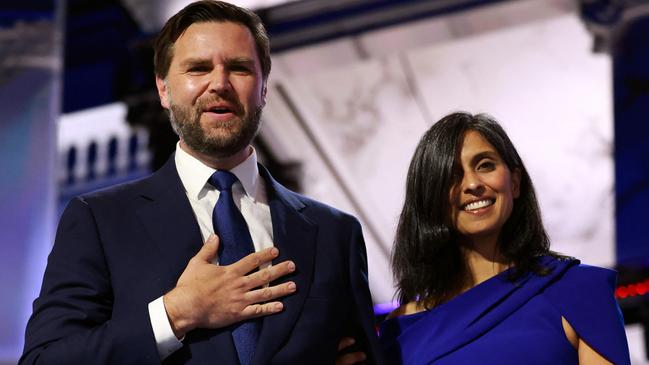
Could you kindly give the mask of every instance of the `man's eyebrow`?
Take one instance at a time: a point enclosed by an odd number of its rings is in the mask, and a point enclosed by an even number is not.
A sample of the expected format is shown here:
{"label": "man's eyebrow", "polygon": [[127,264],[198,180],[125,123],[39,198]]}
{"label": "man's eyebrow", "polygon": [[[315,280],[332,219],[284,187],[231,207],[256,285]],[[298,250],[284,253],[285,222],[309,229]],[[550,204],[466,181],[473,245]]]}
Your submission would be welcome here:
{"label": "man's eyebrow", "polygon": [[[243,65],[252,67],[255,63],[254,59],[247,57],[233,57],[235,58],[230,58],[225,61],[225,64],[230,66],[235,65]],[[202,65],[211,65],[212,63],[211,59],[202,58],[198,58],[189,58],[184,60],[179,63],[181,67],[193,66]]]}
{"label": "man's eyebrow", "polygon": [[235,58],[230,58],[226,60],[226,64],[233,65],[254,65],[254,61],[252,58],[244,57],[233,57]]}
{"label": "man's eyebrow", "polygon": [[179,64],[182,66],[186,66],[205,65],[210,65],[211,63],[212,62],[208,59],[200,58],[189,58],[184,60]]}

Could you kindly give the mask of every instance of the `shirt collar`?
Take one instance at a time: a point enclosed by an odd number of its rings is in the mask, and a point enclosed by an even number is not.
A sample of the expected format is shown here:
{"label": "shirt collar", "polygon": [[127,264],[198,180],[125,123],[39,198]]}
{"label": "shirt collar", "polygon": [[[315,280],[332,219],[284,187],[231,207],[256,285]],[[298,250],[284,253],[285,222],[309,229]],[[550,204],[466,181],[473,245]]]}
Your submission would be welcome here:
{"label": "shirt collar", "polygon": [[[188,195],[193,198],[198,199],[204,195],[204,190],[210,177],[216,170],[206,165],[202,162],[182,149],[178,142],[176,146],[175,161],[177,170],[182,183]],[[254,199],[256,196],[259,173],[257,162],[256,150],[251,146],[252,152],[247,159],[230,170],[239,180],[244,190],[245,194]]]}

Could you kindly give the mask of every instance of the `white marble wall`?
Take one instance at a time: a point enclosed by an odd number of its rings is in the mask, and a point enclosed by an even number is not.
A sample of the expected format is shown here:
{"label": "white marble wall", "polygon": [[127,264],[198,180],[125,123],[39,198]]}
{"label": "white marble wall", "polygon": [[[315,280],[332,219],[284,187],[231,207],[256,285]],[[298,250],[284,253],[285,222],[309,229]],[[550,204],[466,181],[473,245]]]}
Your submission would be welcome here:
{"label": "white marble wall", "polygon": [[523,0],[423,21],[275,55],[264,131],[281,157],[303,161],[305,169],[305,193],[355,214],[363,220],[368,248],[371,288],[376,302],[391,301],[393,293],[389,257],[397,218],[402,204],[406,171],[417,140],[433,121],[452,111],[488,112],[500,120],[519,149],[536,185],[546,224],[555,250],[579,257],[585,262],[607,266],[614,263],[611,75],[609,58],[590,52],[591,40],[568,0]]}
{"label": "white marble wall", "polygon": [[[363,222],[371,260],[370,273],[373,291],[384,301],[391,299],[392,291],[388,259],[397,218],[403,199],[404,182],[409,159],[419,138],[425,129],[426,125],[403,72],[398,58],[388,58],[352,64],[347,67],[315,73],[310,77],[296,77],[287,80],[287,92],[290,99],[296,101],[296,106],[307,127],[317,139],[316,144],[320,146],[327,159],[334,162],[335,171],[349,191],[363,206],[350,208]],[[307,194],[340,207],[341,203],[332,199],[327,190],[320,188],[314,191],[308,182],[305,186]],[[321,176],[324,171],[319,169],[315,171],[307,170],[308,180],[319,180],[308,172]],[[302,160],[308,168],[311,161]]]}
{"label": "white marble wall", "polygon": [[612,144],[613,140],[611,67],[608,55],[593,55],[589,48],[591,39],[578,19],[572,13],[550,19],[410,52],[408,58],[417,74],[417,83],[435,120],[452,110],[460,109],[475,112],[488,112],[502,122],[526,163],[538,191],[546,226],[553,241],[553,249],[581,258],[585,262],[608,266],[614,264],[613,227],[613,173]]}

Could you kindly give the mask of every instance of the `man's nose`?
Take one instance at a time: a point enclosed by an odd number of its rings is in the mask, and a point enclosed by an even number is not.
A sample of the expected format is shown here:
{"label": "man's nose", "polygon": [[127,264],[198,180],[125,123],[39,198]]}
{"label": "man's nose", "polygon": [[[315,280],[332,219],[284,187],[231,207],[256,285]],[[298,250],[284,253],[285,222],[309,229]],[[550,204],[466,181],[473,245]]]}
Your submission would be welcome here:
{"label": "man's nose", "polygon": [[229,91],[231,88],[229,77],[229,73],[221,67],[217,67],[213,69],[210,75],[210,82],[209,89],[211,92],[220,93]]}

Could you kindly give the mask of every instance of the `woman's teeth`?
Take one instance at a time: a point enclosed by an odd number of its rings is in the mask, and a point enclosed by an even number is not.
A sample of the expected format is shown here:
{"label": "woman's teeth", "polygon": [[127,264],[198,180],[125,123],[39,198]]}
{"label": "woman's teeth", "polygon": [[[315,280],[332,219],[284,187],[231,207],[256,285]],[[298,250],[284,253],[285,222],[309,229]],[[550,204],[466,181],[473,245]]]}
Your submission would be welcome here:
{"label": "woman's teeth", "polygon": [[467,204],[464,208],[465,211],[470,211],[475,210],[486,207],[493,204],[494,202],[493,200],[489,199],[484,199],[486,200],[481,200]]}

